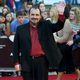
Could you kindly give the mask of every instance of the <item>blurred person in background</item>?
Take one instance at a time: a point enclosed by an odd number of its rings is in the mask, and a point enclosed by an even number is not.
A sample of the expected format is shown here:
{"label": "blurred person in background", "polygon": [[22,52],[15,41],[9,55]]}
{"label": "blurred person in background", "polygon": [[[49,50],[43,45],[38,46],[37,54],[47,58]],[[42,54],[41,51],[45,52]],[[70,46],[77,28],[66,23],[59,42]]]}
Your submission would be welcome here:
{"label": "blurred person in background", "polygon": [[64,11],[66,4],[63,0],[59,0],[61,1],[57,4],[56,3],[56,7],[59,13],[59,17],[63,20],[65,19],[64,12]]}
{"label": "blurred person in background", "polygon": [[43,12],[46,10],[45,4],[43,2],[39,2],[38,6],[42,13]]}
{"label": "blurred person in background", "polygon": [[6,0],[6,5],[10,8],[10,12],[14,12],[14,7],[13,9],[14,5],[14,0]]}
{"label": "blurred person in background", "polygon": [[49,10],[46,10],[42,12],[42,18],[46,20],[49,18]]}
{"label": "blurred person in background", "polygon": [[29,11],[31,7],[32,9],[33,3],[31,2],[26,2],[28,3],[24,5],[24,9],[26,13],[26,16],[29,17]]}
{"label": "blurred person in background", "polygon": [[22,0],[14,0],[16,11],[24,10],[23,9],[23,5]]}
{"label": "blurred person in background", "polygon": [[5,23],[5,15],[4,17],[3,13],[0,13],[0,37],[4,35],[5,35],[4,30],[5,26],[6,28]]}
{"label": "blurred person in background", "polygon": [[9,12],[10,12],[10,8],[7,6],[5,7],[3,7],[2,12],[4,16]]}
{"label": "blurred person in background", "polygon": [[56,23],[59,16],[59,12],[56,7],[57,6],[52,6],[50,10],[49,17],[50,15],[50,20],[52,23]]}
{"label": "blurred person in background", "polygon": [[72,53],[73,39],[72,31],[69,18],[69,14],[71,7],[70,8],[67,4],[64,9],[64,12],[63,12],[65,19],[65,23],[63,29],[55,33],[54,37],[57,44],[63,56],[63,57],[61,61],[57,71],[58,71],[57,79],[55,80],[62,80],[63,74],[68,73],[70,73],[74,71],[74,67]]}
{"label": "blurred person in background", "polygon": [[16,31],[17,27],[21,25],[29,22],[29,19],[24,17],[25,15],[24,11],[17,11],[16,15],[16,19],[11,22],[10,29],[11,34],[14,35]]}
{"label": "blurred person in background", "polygon": [[8,12],[5,16],[6,19],[5,24],[6,25],[5,32],[5,36],[6,34],[9,38],[10,34],[10,25],[11,23],[14,19],[12,16],[11,12]]}
{"label": "blurred person in background", "polygon": [[74,43],[73,46],[73,57],[75,68],[77,75],[77,79],[75,80],[80,80],[80,9],[77,7],[72,7],[70,11],[70,21],[72,30]]}
{"label": "blurred person in background", "polygon": [[33,3],[32,0],[22,0],[24,4],[24,8],[26,8],[26,5],[29,3]]}
{"label": "blurred person in background", "polygon": [[3,8],[6,4],[6,0],[0,0],[0,13],[1,13]]}
{"label": "blurred person in background", "polygon": [[[55,5],[51,6],[51,8],[49,13],[49,17],[46,19],[51,21],[50,22],[55,24],[56,22],[57,24],[57,20],[59,17],[59,13]],[[53,73],[57,74],[56,70],[58,69],[56,68],[49,67],[49,71],[56,71]],[[55,34],[54,32],[53,34]],[[54,35],[53,36],[54,38]],[[56,42],[55,41],[55,43],[56,43]]]}
{"label": "blurred person in background", "polygon": [[46,8],[44,2],[39,2],[38,6],[41,11],[41,14],[43,18],[44,19],[46,11]]}

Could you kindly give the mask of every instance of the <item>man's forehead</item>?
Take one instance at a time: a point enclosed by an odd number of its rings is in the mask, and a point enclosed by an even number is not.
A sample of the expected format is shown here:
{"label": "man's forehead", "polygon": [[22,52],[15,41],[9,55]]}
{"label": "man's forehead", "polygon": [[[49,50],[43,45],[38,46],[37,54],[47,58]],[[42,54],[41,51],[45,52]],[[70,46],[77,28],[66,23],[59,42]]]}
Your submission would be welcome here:
{"label": "man's forehead", "polygon": [[34,9],[36,8],[32,8],[30,12],[36,12],[40,13],[40,10],[38,8]]}

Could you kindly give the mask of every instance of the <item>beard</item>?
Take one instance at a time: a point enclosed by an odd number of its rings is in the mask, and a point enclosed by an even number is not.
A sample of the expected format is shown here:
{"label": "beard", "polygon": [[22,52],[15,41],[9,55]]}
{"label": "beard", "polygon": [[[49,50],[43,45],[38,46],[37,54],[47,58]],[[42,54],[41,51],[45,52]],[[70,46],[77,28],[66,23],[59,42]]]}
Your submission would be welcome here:
{"label": "beard", "polygon": [[32,25],[36,26],[39,22],[39,20],[37,19],[31,19],[30,21]]}
{"label": "beard", "polygon": [[34,25],[37,25],[39,23],[37,22],[32,22],[34,21],[30,22]]}

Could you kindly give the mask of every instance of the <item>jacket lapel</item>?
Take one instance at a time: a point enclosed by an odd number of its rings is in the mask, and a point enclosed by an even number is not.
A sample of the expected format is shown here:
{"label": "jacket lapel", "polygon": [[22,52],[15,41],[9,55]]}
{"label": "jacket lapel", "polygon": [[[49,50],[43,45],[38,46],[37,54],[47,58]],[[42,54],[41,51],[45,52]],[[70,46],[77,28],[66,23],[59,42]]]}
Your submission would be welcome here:
{"label": "jacket lapel", "polygon": [[23,31],[24,35],[23,33],[24,37],[24,40],[25,38],[28,43],[28,40],[31,44],[30,32],[30,27],[29,22],[26,26],[25,24],[25,27]]}

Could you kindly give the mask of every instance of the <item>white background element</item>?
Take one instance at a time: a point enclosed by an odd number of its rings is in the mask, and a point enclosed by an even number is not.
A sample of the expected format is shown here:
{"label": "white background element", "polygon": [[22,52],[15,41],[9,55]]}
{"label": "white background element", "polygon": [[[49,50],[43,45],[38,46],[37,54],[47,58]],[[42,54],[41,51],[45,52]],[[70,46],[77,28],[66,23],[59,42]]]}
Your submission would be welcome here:
{"label": "white background element", "polygon": [[[44,3],[49,5],[53,5],[51,4],[58,2],[63,1],[65,0],[44,0]],[[43,0],[38,0],[39,2]]]}

